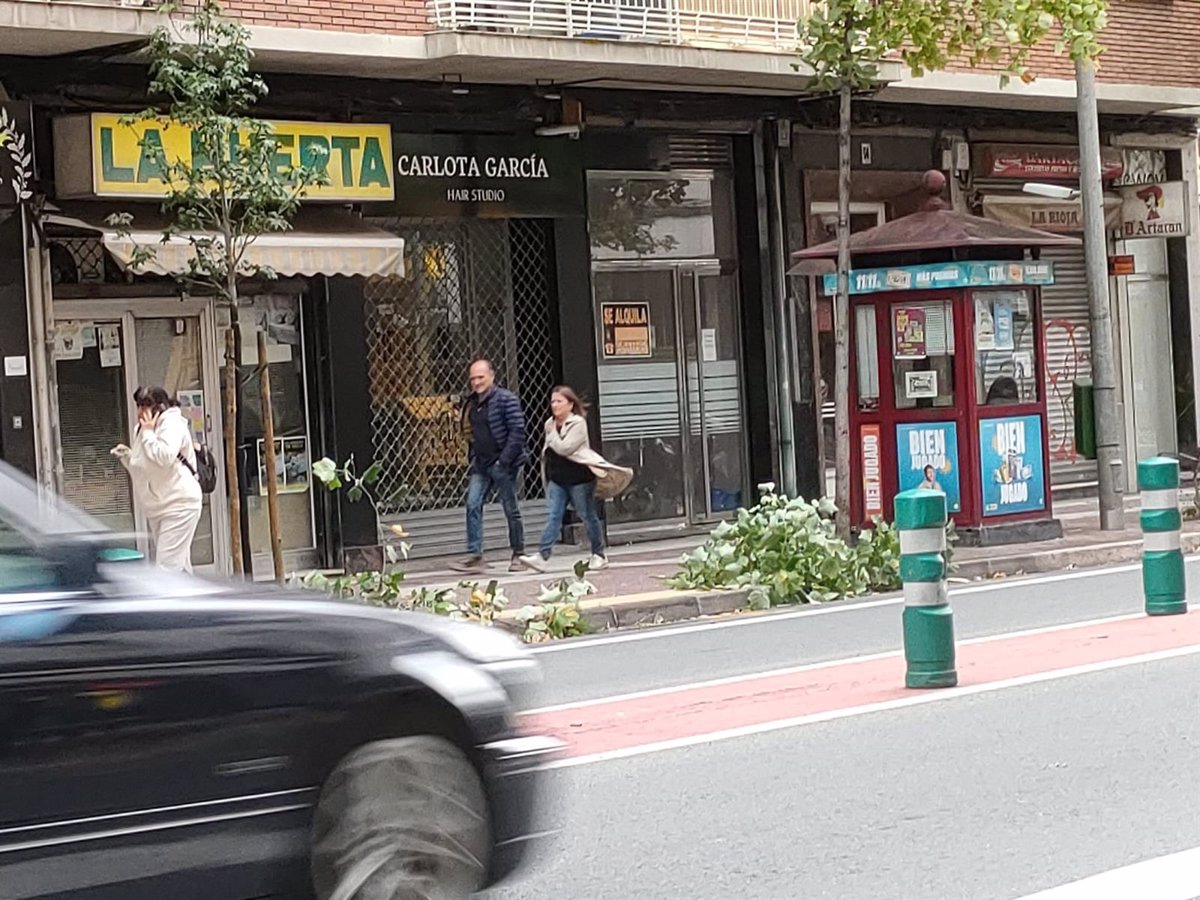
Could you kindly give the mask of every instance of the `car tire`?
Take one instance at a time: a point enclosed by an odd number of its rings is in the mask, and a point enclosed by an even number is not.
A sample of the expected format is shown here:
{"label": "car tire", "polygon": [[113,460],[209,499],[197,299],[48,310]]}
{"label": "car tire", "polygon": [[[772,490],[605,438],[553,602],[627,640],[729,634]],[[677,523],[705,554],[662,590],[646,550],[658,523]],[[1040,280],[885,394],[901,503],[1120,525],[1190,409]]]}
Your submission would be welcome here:
{"label": "car tire", "polygon": [[317,900],[464,900],[483,885],[487,872],[491,841],[486,798],[479,773],[463,752],[446,738],[418,736],[369,743],[351,753],[339,763],[322,788],[313,820],[312,873]]}

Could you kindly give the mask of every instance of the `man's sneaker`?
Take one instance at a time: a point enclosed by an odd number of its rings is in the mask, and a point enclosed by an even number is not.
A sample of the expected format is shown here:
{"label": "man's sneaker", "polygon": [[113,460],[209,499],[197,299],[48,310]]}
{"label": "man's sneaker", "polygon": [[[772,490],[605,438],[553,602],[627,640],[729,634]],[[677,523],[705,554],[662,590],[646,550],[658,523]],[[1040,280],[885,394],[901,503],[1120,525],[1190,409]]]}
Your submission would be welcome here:
{"label": "man's sneaker", "polygon": [[456,572],[472,574],[485,572],[487,567],[482,556],[470,556],[463,559],[455,561],[449,564],[449,568]]}
{"label": "man's sneaker", "polygon": [[517,573],[525,571],[527,567],[526,556],[518,554],[514,554],[510,562],[508,570],[511,573]]}
{"label": "man's sneaker", "polygon": [[546,560],[539,554],[522,555],[518,559],[519,563],[532,570],[539,572],[546,572],[548,568]]}
{"label": "man's sneaker", "polygon": [[605,569],[609,566],[609,560],[604,556],[595,554],[590,557],[588,565],[588,571],[599,571]]}

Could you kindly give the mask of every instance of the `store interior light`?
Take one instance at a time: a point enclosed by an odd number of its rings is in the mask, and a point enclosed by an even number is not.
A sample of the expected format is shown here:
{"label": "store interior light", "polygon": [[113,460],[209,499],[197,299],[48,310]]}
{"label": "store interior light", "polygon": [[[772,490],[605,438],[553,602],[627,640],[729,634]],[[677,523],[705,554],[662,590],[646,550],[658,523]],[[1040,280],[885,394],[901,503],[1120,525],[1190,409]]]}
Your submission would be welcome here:
{"label": "store interior light", "polygon": [[461,74],[443,74],[441,77],[443,85],[450,85],[450,93],[459,96],[468,95],[470,92],[470,88],[463,84]]}
{"label": "store interior light", "polygon": [[1039,183],[1025,183],[1021,189],[1025,193],[1052,199],[1065,201],[1076,200],[1081,196],[1078,189],[1062,185]]}
{"label": "store interior light", "polygon": [[535,134],[543,137],[564,136],[574,139],[578,139],[583,128],[577,124],[562,124],[560,125],[552,125],[539,127],[535,129]]}

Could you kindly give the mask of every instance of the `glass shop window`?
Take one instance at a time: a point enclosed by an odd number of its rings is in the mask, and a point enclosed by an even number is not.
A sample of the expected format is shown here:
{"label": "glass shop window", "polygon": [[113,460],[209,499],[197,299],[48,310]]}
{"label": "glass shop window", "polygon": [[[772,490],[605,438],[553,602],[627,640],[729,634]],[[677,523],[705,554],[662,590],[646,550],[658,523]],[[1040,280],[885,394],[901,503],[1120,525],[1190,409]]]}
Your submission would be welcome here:
{"label": "glass shop window", "polygon": [[1002,406],[1037,402],[1039,398],[1035,354],[1036,330],[1034,324],[1032,293],[1027,290],[996,290],[974,292],[974,336],[977,403],[984,406]]}
{"label": "glass shop window", "polygon": [[890,315],[895,401],[897,410],[954,407],[956,403],[954,376],[954,318],[951,300],[896,303],[891,306]]}
{"label": "glass shop window", "polygon": [[856,306],[854,310],[858,410],[866,412],[878,410],[880,397],[878,359],[878,346],[874,305],[865,304]]}

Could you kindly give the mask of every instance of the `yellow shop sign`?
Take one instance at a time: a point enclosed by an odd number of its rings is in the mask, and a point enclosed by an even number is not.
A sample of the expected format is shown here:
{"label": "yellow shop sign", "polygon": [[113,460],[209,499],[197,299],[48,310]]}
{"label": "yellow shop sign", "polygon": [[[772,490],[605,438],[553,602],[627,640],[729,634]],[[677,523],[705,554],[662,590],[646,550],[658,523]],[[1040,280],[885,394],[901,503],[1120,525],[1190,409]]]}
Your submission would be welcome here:
{"label": "yellow shop sign", "polygon": [[[69,117],[55,122],[56,170],[60,196],[139,198],[160,197],[166,193],[165,177],[153,148],[161,146],[167,159],[189,162],[193,154],[191,130],[175,123],[149,121],[124,124],[120,115],[94,114],[82,117]],[[281,173],[290,167],[322,160],[329,184],[310,188],[306,198],[313,201],[388,201],[394,199],[394,185],[391,170],[392,151],[390,126],[373,124],[289,122],[270,121],[279,148],[275,159]],[[64,164],[73,147],[90,146],[90,190],[85,191],[78,165]],[[61,189],[64,174],[69,187],[66,195]],[[84,137],[80,132],[87,128],[86,142],[71,140]]]}

